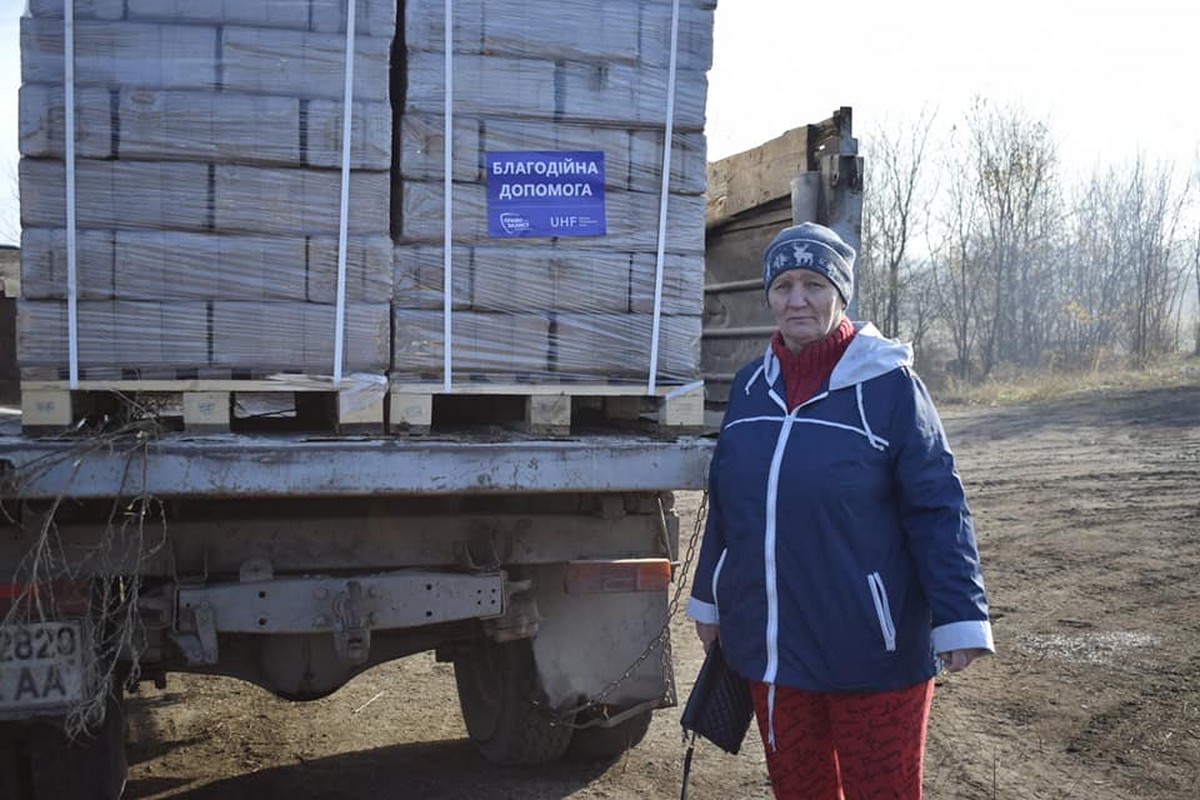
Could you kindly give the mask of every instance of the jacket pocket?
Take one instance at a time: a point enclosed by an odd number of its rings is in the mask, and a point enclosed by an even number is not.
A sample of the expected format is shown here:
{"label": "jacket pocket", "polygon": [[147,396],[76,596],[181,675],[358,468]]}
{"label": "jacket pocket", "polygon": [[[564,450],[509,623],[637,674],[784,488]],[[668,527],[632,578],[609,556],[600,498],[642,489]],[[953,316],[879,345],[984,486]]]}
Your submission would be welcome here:
{"label": "jacket pocket", "polygon": [[877,571],[867,575],[867,581],[875,608],[878,622],[884,642],[886,651],[891,652],[896,651],[896,632],[885,585],[881,576]]}
{"label": "jacket pocket", "polygon": [[722,549],[722,551],[714,570],[712,581],[712,588],[713,604],[718,610],[718,615],[720,608],[718,588],[719,582],[728,552],[728,548]]}

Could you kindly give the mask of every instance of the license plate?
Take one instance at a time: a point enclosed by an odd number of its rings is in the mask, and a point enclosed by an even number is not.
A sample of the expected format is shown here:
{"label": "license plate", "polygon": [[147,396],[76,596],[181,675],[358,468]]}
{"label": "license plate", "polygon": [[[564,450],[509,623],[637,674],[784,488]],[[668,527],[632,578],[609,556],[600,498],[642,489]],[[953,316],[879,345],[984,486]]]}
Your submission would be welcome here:
{"label": "license plate", "polygon": [[82,699],[83,677],[82,641],[79,624],[74,622],[48,622],[0,626],[0,711],[36,709],[66,705]]}

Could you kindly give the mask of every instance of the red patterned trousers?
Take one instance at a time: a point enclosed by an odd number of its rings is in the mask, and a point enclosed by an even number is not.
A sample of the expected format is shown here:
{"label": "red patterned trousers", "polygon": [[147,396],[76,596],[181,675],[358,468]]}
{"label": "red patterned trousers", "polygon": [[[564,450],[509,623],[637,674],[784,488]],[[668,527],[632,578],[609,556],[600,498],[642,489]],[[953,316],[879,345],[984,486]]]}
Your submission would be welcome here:
{"label": "red patterned trousers", "polygon": [[776,800],[921,800],[924,745],[933,689],[932,679],[900,690],[869,693],[821,693],[776,686],[774,717],[774,748],[769,744],[768,683],[750,683],[759,727],[766,751],[768,769]]}

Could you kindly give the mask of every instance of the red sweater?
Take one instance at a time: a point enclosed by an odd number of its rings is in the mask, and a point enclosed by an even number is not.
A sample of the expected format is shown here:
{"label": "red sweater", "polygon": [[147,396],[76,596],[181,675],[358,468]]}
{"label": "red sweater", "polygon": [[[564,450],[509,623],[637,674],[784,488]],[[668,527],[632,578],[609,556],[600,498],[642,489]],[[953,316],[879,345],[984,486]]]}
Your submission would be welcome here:
{"label": "red sweater", "polygon": [[779,331],[774,334],[772,341],[772,350],[780,362],[785,384],[789,411],[807,400],[828,380],[835,365],[839,361],[855,334],[854,326],[847,318],[843,318],[839,325],[824,339],[806,346],[797,355],[787,348]]}

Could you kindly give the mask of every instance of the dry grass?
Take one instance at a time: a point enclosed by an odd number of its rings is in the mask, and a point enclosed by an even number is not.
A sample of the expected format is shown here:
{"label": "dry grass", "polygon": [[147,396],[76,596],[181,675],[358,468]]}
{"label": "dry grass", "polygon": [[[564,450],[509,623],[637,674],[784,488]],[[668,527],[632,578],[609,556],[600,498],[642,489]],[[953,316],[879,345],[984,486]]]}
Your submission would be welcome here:
{"label": "dry grass", "polygon": [[1099,391],[1128,390],[1195,385],[1200,384],[1200,358],[1195,357],[1165,359],[1139,370],[1120,364],[1105,364],[1079,370],[1061,369],[996,377],[977,385],[965,385],[952,380],[936,394],[935,401],[944,405],[1010,405],[1057,400],[1075,395]]}

